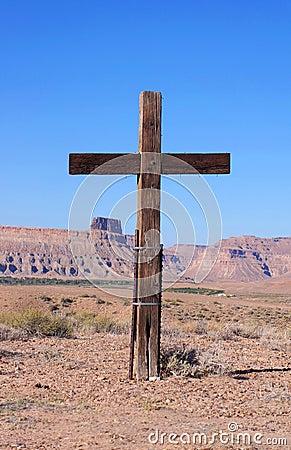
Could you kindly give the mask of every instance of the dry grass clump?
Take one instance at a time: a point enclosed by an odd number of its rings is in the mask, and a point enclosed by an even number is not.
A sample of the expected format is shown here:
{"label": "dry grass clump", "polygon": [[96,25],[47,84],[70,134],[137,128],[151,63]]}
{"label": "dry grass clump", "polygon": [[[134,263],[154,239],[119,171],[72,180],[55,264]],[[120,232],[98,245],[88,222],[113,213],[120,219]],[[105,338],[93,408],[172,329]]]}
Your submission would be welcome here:
{"label": "dry grass clump", "polygon": [[162,351],[161,358],[161,371],[163,376],[177,376],[199,378],[212,374],[219,375],[225,374],[229,370],[224,353],[218,344],[214,344],[207,348],[198,350],[189,348],[184,345],[180,347],[167,347]]}
{"label": "dry grass clump", "polygon": [[188,322],[186,327],[183,327],[187,333],[202,335],[212,340],[224,340],[222,341],[236,340],[239,338],[258,339],[262,336],[264,327],[255,323],[240,323],[232,321],[220,322],[213,320],[207,320],[200,319],[194,320],[190,323]]}
{"label": "dry grass clump", "polygon": [[202,373],[206,375],[211,374],[219,375],[223,375],[227,373],[230,368],[226,358],[226,354],[225,353],[218,343],[214,343],[209,348],[199,351],[199,362]]}
{"label": "dry grass clump", "polygon": [[291,330],[278,330],[273,327],[267,326],[263,328],[261,338],[263,346],[266,348],[277,351],[281,351],[287,353],[291,352]]}
{"label": "dry grass clump", "polygon": [[233,323],[224,325],[221,329],[211,334],[215,339],[228,341],[229,340],[235,340],[240,337],[248,339],[259,339],[262,335],[262,327],[255,324],[242,324],[240,325],[236,323]]}
{"label": "dry grass clump", "polygon": [[27,335],[23,330],[14,328],[10,326],[8,326],[4,324],[0,324],[0,341],[13,340],[19,340],[26,339],[27,337]]}
{"label": "dry grass clump", "polygon": [[71,318],[75,328],[81,332],[98,333],[105,332],[103,333],[122,334],[128,332],[128,326],[124,324],[121,324],[114,320],[106,316],[99,316],[94,313],[86,312],[81,312],[83,313],[76,314]]}
{"label": "dry grass clump", "polygon": [[192,326],[185,329],[190,333],[199,334],[216,341],[219,340],[225,341],[238,340],[239,338],[268,340],[279,341],[290,341],[290,330],[282,330],[272,326],[264,324],[259,324],[252,322],[245,322],[241,323],[235,322],[218,323],[214,321],[197,320],[193,322]]}
{"label": "dry grass clump", "polygon": [[179,347],[165,348],[161,355],[161,371],[163,376],[172,376],[170,375],[189,377],[198,377],[198,365],[199,363],[198,358],[197,351],[193,349],[188,349],[184,346]]}
{"label": "dry grass clump", "polygon": [[0,323],[2,327],[2,336],[6,339],[17,339],[17,336],[24,337],[24,336],[28,337],[32,335],[43,336],[72,337],[73,331],[72,325],[68,319],[51,313],[47,313],[31,308],[21,312],[4,313],[0,314]]}
{"label": "dry grass clump", "polygon": [[31,308],[20,312],[0,313],[0,340],[10,340],[23,339],[32,336],[51,336],[63,338],[71,338],[77,332],[122,334],[129,332],[129,326],[125,324],[121,324],[106,316],[99,316],[94,313],[86,312],[75,314],[60,315],[54,312],[45,312]]}
{"label": "dry grass clump", "polygon": [[252,339],[259,339],[264,347],[279,351],[290,352],[291,346],[291,335],[290,330],[281,330],[268,325],[259,325],[251,323],[241,324],[230,323],[223,326],[219,329],[211,330],[206,330],[206,335],[215,341],[223,340],[222,341],[238,340],[239,338]]}

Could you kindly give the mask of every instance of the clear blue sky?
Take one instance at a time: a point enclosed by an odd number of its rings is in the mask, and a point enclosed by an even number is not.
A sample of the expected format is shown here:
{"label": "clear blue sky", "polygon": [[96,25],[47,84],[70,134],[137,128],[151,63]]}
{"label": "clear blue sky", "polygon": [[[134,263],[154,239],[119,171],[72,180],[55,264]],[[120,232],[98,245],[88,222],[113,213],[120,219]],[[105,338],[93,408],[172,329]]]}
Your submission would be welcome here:
{"label": "clear blue sky", "polygon": [[0,177],[0,224],[66,228],[72,198],[83,177],[68,175],[68,152],[137,152],[138,96],[141,90],[161,91],[163,95],[163,152],[232,152],[232,174],[228,176],[208,176],[207,180],[216,195],[221,209],[224,237],[248,234],[266,237],[291,235],[291,182],[291,0],[152,1],[44,0],[0,0],[0,146],[1,154]]}

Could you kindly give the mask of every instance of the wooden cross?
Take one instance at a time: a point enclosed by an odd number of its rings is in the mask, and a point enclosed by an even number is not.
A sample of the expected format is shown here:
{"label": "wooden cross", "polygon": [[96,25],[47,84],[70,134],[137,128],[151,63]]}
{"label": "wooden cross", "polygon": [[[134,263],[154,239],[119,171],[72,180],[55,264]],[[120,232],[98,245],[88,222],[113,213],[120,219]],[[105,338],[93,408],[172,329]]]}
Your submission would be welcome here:
{"label": "wooden cross", "polygon": [[[141,380],[152,380],[160,377],[160,334],[162,281],[161,276],[160,209],[160,184],[161,174],[198,174],[230,174],[230,153],[194,154],[169,154],[174,158],[170,158],[165,154],[161,154],[161,109],[162,97],[160,92],[145,91],[140,93],[140,111],[138,153],[134,154],[101,154],[81,153],[69,155],[69,173],[73,175],[82,174],[137,174],[138,199],[137,212],[137,225],[135,247],[138,257],[135,267],[135,285],[134,292],[130,363],[130,378],[133,378],[133,362],[135,367],[136,379]],[[113,161],[118,157],[118,164]]]}

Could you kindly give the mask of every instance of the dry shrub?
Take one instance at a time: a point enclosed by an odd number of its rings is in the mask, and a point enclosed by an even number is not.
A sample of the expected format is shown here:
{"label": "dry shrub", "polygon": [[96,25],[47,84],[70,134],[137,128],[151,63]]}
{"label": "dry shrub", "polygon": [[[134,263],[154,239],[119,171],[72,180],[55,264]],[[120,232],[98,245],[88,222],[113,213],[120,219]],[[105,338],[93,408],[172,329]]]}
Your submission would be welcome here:
{"label": "dry shrub", "polygon": [[168,341],[170,341],[174,339],[181,339],[188,335],[180,328],[171,328],[167,326],[162,326],[161,331],[161,335]]}
{"label": "dry shrub", "polygon": [[242,325],[232,323],[223,326],[219,329],[208,331],[207,335],[213,340],[221,340],[225,341],[236,340],[240,337],[250,339],[259,339],[262,335],[262,327],[255,324],[240,324]]}
{"label": "dry shrub", "polygon": [[192,349],[188,349],[183,346],[179,348],[176,347],[172,348],[168,348],[163,351],[161,355],[161,369],[162,375],[167,376],[173,375],[177,376],[192,377],[196,377],[198,373],[198,359],[196,350]]}
{"label": "dry shrub", "polygon": [[0,340],[23,339],[33,335],[40,336],[47,336],[64,337],[68,338],[73,336],[73,331],[79,331],[93,333],[98,333],[102,332],[116,334],[128,333],[129,325],[121,324],[110,318],[105,316],[98,316],[93,313],[85,312],[78,314],[64,316],[51,312],[47,313],[34,309],[28,309],[24,311],[0,314]]}
{"label": "dry shrub", "polygon": [[190,334],[207,335],[211,333],[210,329],[217,329],[218,324],[214,322],[213,324],[212,321],[207,321],[203,319],[198,319],[189,320],[189,318],[182,323],[182,328],[185,333]]}
{"label": "dry shrub", "polygon": [[163,350],[161,356],[161,371],[163,376],[169,376],[173,375],[176,376],[200,378],[200,377],[212,374],[222,375],[227,372],[228,368],[226,361],[225,354],[218,344],[214,344],[206,349],[200,349],[198,350],[189,348],[184,345],[180,347],[168,347]]}
{"label": "dry shrub", "polygon": [[198,320],[196,323],[196,326],[195,333],[201,335],[206,335],[208,332],[208,325],[206,321],[202,320]]}
{"label": "dry shrub", "polygon": [[4,325],[6,324],[1,324],[0,327],[0,341],[13,340],[19,340],[26,339],[27,337],[27,333],[24,331],[23,330],[14,328],[10,326]]}
{"label": "dry shrub", "polygon": [[77,329],[84,332],[99,333],[103,332],[105,333],[120,334],[128,332],[128,325],[120,324],[114,320],[106,316],[97,316],[96,314],[88,312],[84,312],[75,315],[72,318],[74,324]]}
{"label": "dry shrub", "polygon": [[203,375],[211,374],[222,375],[228,372],[229,368],[225,353],[218,343],[210,345],[207,349],[200,351],[199,358],[200,369]]}
{"label": "dry shrub", "polygon": [[252,324],[230,324],[216,330],[208,331],[207,336],[216,341],[222,340],[225,341],[236,340],[240,338],[253,339],[260,339],[264,347],[274,350],[286,352],[290,352],[291,347],[290,334],[290,330],[279,330],[275,327]]}
{"label": "dry shrub", "polygon": [[266,348],[277,351],[282,351],[286,353],[289,353],[291,349],[291,334],[290,330],[277,330],[276,328],[267,326],[262,328],[262,335],[261,337],[263,346]]}
{"label": "dry shrub", "polygon": [[35,309],[28,309],[22,312],[15,312],[7,314],[0,314],[0,323],[11,329],[10,333],[15,333],[15,330],[22,333],[27,336],[35,335],[40,336],[72,337],[73,329],[71,323],[67,318],[58,316],[51,313],[45,313]]}

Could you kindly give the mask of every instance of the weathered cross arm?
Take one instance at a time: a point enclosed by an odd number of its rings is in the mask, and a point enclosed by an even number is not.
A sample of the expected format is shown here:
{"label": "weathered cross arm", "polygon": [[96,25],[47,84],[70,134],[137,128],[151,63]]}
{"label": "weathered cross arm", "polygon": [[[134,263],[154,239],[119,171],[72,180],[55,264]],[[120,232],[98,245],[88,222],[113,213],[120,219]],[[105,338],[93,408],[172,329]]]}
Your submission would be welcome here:
{"label": "weathered cross arm", "polygon": [[[130,154],[114,153],[101,154],[89,153],[74,153],[69,155],[69,173],[72,175],[91,174],[92,172],[99,175],[106,174],[137,174],[141,173],[141,153]],[[164,154],[157,155],[161,158],[161,174],[194,174],[198,172],[201,174],[230,174],[230,153],[211,153],[205,154],[201,153],[189,154],[182,154],[178,153]],[[123,160],[121,158],[116,165],[115,158],[126,156]]]}

